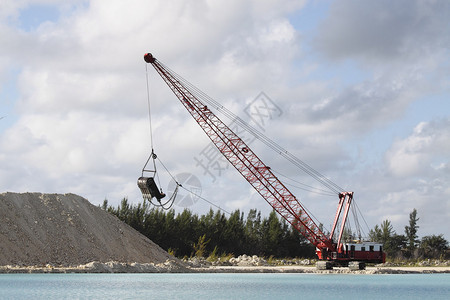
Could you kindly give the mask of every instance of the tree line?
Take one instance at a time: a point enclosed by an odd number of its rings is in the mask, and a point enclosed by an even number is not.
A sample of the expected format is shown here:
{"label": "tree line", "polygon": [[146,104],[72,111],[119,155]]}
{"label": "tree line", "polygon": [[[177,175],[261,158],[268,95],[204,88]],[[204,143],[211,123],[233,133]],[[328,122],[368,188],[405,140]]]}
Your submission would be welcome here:
{"label": "tree line", "polygon": [[[176,214],[174,210],[164,210],[152,207],[146,202],[131,205],[124,197],[117,207],[110,206],[106,199],[101,207],[131,226],[170,253],[179,257],[190,256],[228,255],[232,254],[236,256],[244,254],[268,257],[272,256],[280,258],[289,257],[316,258],[314,246],[295,229],[273,211],[266,217],[262,218],[260,210],[250,209],[245,218],[243,212],[236,210],[227,217],[223,212],[210,209],[208,213],[200,216],[186,209]],[[444,239],[443,234],[426,236],[419,240],[417,233],[419,229],[417,211],[415,208],[410,214],[409,224],[405,228],[405,234],[397,234],[389,220],[385,220],[369,231],[369,241],[382,243],[389,259],[410,259],[427,258],[448,259],[448,241]],[[350,237],[355,236],[347,231],[345,236]]]}
{"label": "tree line", "polygon": [[273,211],[266,217],[261,217],[261,212],[255,209],[251,209],[244,219],[244,213],[237,209],[227,217],[223,212],[210,209],[208,213],[200,216],[193,213],[188,209],[176,214],[174,210],[164,210],[151,207],[145,202],[131,205],[125,197],[117,207],[111,207],[106,199],[101,207],[114,215],[137,230],[167,251],[179,257],[189,256],[208,256],[212,254],[218,256],[232,254],[236,256],[244,254],[268,257],[292,257],[315,258],[315,248],[295,229]]}
{"label": "tree line", "polygon": [[418,223],[419,219],[417,213],[415,207],[409,215],[409,224],[404,227],[404,234],[397,234],[394,229],[390,221],[386,219],[380,225],[376,225],[369,233],[369,239],[372,241],[382,243],[384,244],[384,249],[390,259],[417,259],[422,258],[445,259],[449,259],[449,244],[442,234],[425,236],[420,239],[418,237]]}

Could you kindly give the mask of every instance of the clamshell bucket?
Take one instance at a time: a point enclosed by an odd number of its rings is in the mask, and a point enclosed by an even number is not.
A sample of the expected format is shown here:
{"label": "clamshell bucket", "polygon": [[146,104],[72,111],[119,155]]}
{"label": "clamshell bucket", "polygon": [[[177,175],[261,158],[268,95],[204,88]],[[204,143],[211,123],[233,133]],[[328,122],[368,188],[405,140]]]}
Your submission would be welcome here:
{"label": "clamshell bucket", "polygon": [[166,196],[163,192],[162,194],[156,185],[156,184],[153,177],[140,177],[137,182],[138,186],[142,192],[143,198],[149,201],[154,197],[159,201]]}

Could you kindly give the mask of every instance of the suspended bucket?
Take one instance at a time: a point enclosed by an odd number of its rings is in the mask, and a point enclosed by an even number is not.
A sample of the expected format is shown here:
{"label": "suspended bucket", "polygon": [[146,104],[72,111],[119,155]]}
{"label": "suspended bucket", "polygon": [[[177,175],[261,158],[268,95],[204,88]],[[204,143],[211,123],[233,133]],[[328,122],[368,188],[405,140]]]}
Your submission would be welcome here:
{"label": "suspended bucket", "polygon": [[159,190],[155,182],[153,177],[140,177],[137,182],[138,186],[142,192],[143,198],[149,201],[154,197],[155,198],[160,202],[160,200],[166,196],[166,195]]}

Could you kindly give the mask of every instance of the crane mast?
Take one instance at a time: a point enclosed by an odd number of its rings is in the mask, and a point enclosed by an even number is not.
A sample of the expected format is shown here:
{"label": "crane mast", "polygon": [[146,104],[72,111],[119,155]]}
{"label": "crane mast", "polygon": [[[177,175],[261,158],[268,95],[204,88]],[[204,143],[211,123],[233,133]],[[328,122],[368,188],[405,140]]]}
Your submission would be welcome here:
{"label": "crane mast", "polygon": [[[200,100],[191,92],[190,88],[181,82],[174,73],[160,62],[150,53],[146,53],[143,58],[147,63],[151,64],[183,105],[221,153],[253,187],[273,209],[313,244],[316,248],[316,252],[320,259],[333,260],[332,255],[338,256],[337,252],[342,252],[343,247],[341,241],[341,237],[351,200],[353,196],[353,192],[346,192],[339,194],[340,200],[332,231],[329,236],[325,235],[294,195],[288,189],[261,160],[242,139],[238,136],[222,121]],[[345,206],[338,243],[333,243],[333,236],[341,211]]]}

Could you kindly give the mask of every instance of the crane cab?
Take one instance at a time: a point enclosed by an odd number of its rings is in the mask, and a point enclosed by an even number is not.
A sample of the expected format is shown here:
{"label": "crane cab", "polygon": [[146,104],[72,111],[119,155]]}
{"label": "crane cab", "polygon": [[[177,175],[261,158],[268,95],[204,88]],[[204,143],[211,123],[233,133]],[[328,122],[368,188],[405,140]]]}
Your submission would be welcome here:
{"label": "crane cab", "polygon": [[343,243],[341,249],[342,253],[339,253],[344,257],[353,261],[364,261],[368,263],[385,263],[385,254],[383,251],[383,244],[379,243],[371,242],[362,242],[360,243]]}

